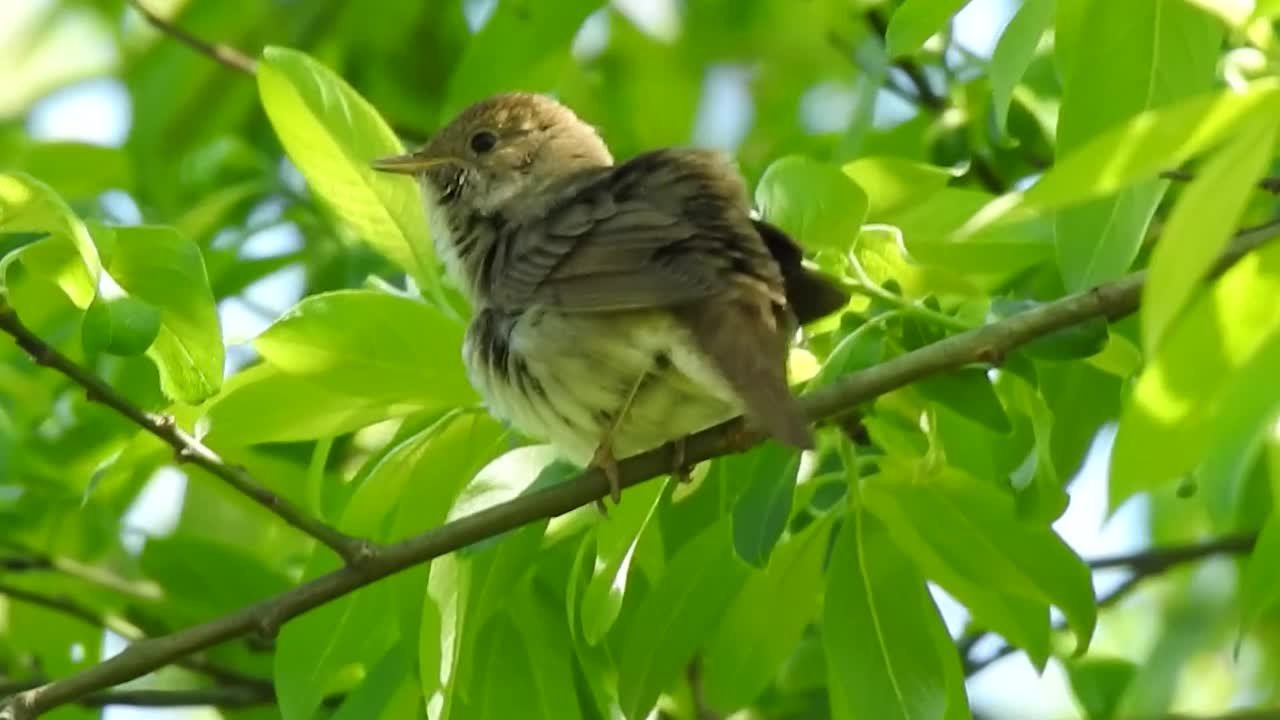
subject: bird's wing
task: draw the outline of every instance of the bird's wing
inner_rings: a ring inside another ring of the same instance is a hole
[[[610,311],[674,306],[745,290],[786,306],[781,269],[749,218],[743,182],[717,153],[693,150],[663,150],[641,155],[626,163],[578,179],[571,188],[560,188],[558,201],[541,218],[512,229],[489,270],[494,304],[516,308],[539,304],[574,312]]]

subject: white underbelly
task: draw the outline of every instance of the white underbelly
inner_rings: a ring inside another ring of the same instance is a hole
[[[620,458],[644,451],[740,414],[742,408],[735,395],[692,342],[687,329],[666,312],[652,311],[562,314],[534,309],[527,311],[511,325],[504,370],[486,361],[475,333],[469,332],[465,348],[471,380],[488,404],[491,412],[531,437],[552,443],[569,461],[586,465],[632,389],[644,378],[627,413],[621,419],[613,438],[614,455]],[[512,382],[516,370],[526,372],[524,382]]]

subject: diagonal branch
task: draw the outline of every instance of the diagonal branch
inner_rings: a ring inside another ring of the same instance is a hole
[[[376,581],[454,551],[497,536],[539,519],[558,516],[606,497],[610,486],[603,473],[593,468],[565,482],[490,507],[381,549],[363,562],[322,575],[285,592],[213,620],[166,636],[140,641],[110,659],[80,673],[16,695],[0,708],[0,720],[28,720],[43,712],[141,676],[189,654],[253,631],[271,635],[283,622]],[[1037,337],[1098,317],[1117,318],[1133,312],[1139,303],[1146,272],[1138,272],[1116,281],[1051,302],[1002,321],[956,335],[849,375],[800,399],[811,420],[843,416],[867,401],[921,379],[977,363],[993,363]],[[739,418],[687,437],[681,457],[684,463],[695,463],[750,448],[764,438],[745,429]],[[619,482],[624,489],[668,472],[677,456],[671,444],[623,460],[618,466]],[[1240,232],[1216,265],[1215,272],[1223,271],[1244,255],[1280,234],[1279,220]]]
[[[178,426],[171,417],[145,412],[98,377],[43,341],[24,325],[4,298],[0,296],[0,331],[12,336],[19,347],[29,354],[36,363],[56,370],[84,389],[88,398],[111,408],[173,448],[179,462],[191,463],[209,472],[278,516],[290,525],[309,535],[338,553],[347,564],[357,564],[375,552],[373,545],[367,541],[351,537],[309,515],[301,509],[257,483],[243,467],[231,464]]]
[[[102,612],[68,597],[50,595],[0,581],[0,595],[16,601],[40,607],[72,618],[96,630],[106,629],[134,643],[146,636],[142,630],[125,618]],[[190,656],[176,660],[179,666],[225,685],[233,685],[260,691],[272,692],[273,685],[269,680],[212,663],[202,657]],[[30,688],[22,687],[5,693],[0,682],[0,697]],[[41,683],[33,683],[30,687],[37,687]]]
[[[211,43],[200,38],[158,15],[145,6],[141,0],[128,0],[129,4],[139,13],[157,30],[198,52],[233,70],[252,76],[256,73],[256,61],[251,57],[232,47],[219,43]]]
[[[232,71],[252,77],[256,76],[257,62],[255,58],[227,44],[211,42],[199,37],[171,21],[160,16],[151,10],[140,0],[127,0],[128,4],[132,7],[156,30]],[[415,144],[423,140],[424,134],[421,130],[392,123],[393,130],[403,141]]]
[[[1112,606],[1128,595],[1143,581],[1175,567],[1219,555],[1250,553],[1257,541],[1257,533],[1244,533],[1203,542],[1160,548],[1152,548],[1128,554],[1098,558],[1087,563],[1092,570],[1123,568],[1131,570],[1132,574],[1109,592],[1097,598],[1096,604],[1100,608]],[[1006,643],[988,656],[976,661],[968,656],[980,640],[992,634],[989,630],[964,635],[957,640],[957,646],[965,662],[966,676],[973,676],[996,661],[1014,652],[1019,648]],[[1054,630],[1065,630],[1065,621],[1054,624]]]

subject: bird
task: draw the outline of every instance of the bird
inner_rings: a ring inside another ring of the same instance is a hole
[[[412,176],[419,182],[437,256],[474,311],[464,334],[462,353],[468,377],[493,415],[528,436],[550,443],[565,460],[604,472],[614,504],[621,499],[618,459],[671,443],[680,471],[685,436],[738,416],[782,443],[802,450],[814,447],[813,430],[787,382],[788,350],[799,326],[842,309],[850,297],[835,279],[804,265],[802,248],[782,230],[752,215],[745,182],[725,153],[698,148],[661,148],[616,163],[598,130],[553,97],[537,93],[507,91],[469,105],[414,151],[371,161],[375,170]]]

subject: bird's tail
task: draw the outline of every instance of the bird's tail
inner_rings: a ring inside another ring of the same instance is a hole
[[[705,301],[686,308],[682,315],[701,349],[709,358],[744,404],[748,419],[780,441],[801,449],[811,449],[814,443],[808,420],[797,400],[791,393],[786,380],[787,332],[791,326],[788,318],[778,318],[772,323],[761,317],[761,306],[746,300]],[[764,312],[773,313],[766,302]]]

